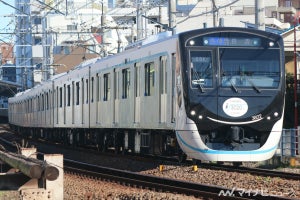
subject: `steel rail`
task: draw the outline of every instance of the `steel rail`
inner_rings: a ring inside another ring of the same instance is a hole
[[[229,199],[272,199],[276,200],[287,199],[293,199],[287,197],[275,196],[264,194],[257,192],[247,192],[243,190],[237,189],[230,189],[222,187],[195,183],[173,179],[141,174],[122,170],[104,167],[99,166],[80,162],[67,159],[64,159],[64,170],[70,172],[74,173],[87,175],[91,177],[99,178],[127,184],[128,185],[135,186],[143,188],[150,188],[158,191],[173,192],[171,193],[190,195],[197,197],[202,197],[216,199],[216,198]]]

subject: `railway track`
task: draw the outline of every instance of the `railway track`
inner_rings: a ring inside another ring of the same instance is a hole
[[[143,175],[140,173],[129,172],[128,170],[122,170],[98,166],[96,165],[65,159],[64,163],[65,165],[65,170],[73,173],[86,175],[86,176],[109,180],[123,184],[136,187],[147,188],[158,191],[165,191],[208,198],[215,199],[219,197],[232,199],[236,198],[243,199],[290,199],[282,196],[268,196],[261,191],[252,191],[233,188],[230,189],[221,187],[195,183],[160,177],[149,175]],[[300,174],[296,174],[262,169],[241,167],[203,163],[199,166],[203,168],[208,168],[216,170],[222,170],[236,172],[253,174],[262,176],[279,177],[287,179],[300,180]],[[142,158],[130,155],[129,157],[135,157],[137,159],[145,160],[149,162],[155,158],[156,159],[161,161],[161,163],[172,162],[172,158],[165,161],[163,157],[153,157],[149,156],[145,158]],[[88,150],[89,154],[94,151]],[[117,157],[118,155],[111,154]],[[11,143],[8,140],[7,143]],[[97,154],[99,153],[95,152],[93,153]]]
[[[139,173],[129,172],[128,171],[109,168],[89,164],[71,160],[65,159],[64,162],[64,167],[65,171],[73,173],[80,174],[88,176],[112,181],[131,186],[143,188],[147,188],[152,190],[169,192],[195,196],[196,197],[209,198],[214,199],[222,197],[224,199],[275,199],[292,199],[288,198],[279,196],[271,196],[257,192],[238,190],[240,189],[230,189],[222,187],[201,184],[195,183],[160,177],[148,175],[143,175]]]
[[[230,172],[248,173],[254,175],[268,177],[276,177],[288,179],[293,180],[300,180],[300,174],[298,173],[291,173],[273,170],[267,169],[258,168],[254,168],[239,166],[225,165],[221,164],[207,163],[200,163],[199,167],[208,169],[217,170],[222,170]],[[178,162],[176,158],[165,157],[148,155],[142,156],[138,155],[138,156],[128,154],[130,155],[121,155],[122,157],[127,156],[130,158],[137,160],[143,160],[147,162],[151,162],[154,160],[161,163],[169,162],[174,164],[174,165],[178,164]],[[81,151],[88,151],[88,153],[92,153],[99,154],[99,152],[89,149],[80,148]],[[193,165],[193,161],[188,160],[185,164],[189,165]],[[0,127],[6,129],[4,130],[10,131],[10,129],[6,126],[0,125]],[[120,155],[113,154],[109,154],[109,156],[113,156],[116,157]],[[5,139],[1,138],[0,139],[4,142],[10,143],[9,141],[5,141]],[[75,150],[79,148],[69,147],[68,148]],[[42,141],[37,141],[42,143],[44,142]],[[62,145],[56,144],[54,144],[60,146]],[[105,153],[101,153],[102,156]],[[11,144],[11,146],[13,145],[15,144]]]
[[[243,167],[239,167],[227,165],[210,164],[206,163],[202,163],[201,166],[206,168],[218,170],[224,170],[233,172],[248,173],[254,175],[272,177],[276,177],[294,180],[300,180],[300,174],[295,173],[291,173],[278,171],[266,169],[256,168]]]

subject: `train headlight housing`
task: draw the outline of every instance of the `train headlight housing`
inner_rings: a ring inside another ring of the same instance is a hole
[[[196,113],[193,109],[190,113],[193,117]]]

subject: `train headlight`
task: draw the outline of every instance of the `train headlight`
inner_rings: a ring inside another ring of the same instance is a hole
[[[271,117],[269,116],[268,115],[267,120],[271,120]]]
[[[278,112],[274,112],[274,117],[278,117],[279,115],[279,113]]]
[[[204,116],[200,115],[197,117],[201,120],[204,118],[202,117]]]
[[[190,113],[193,117],[196,113],[193,109]]]
[[[274,42],[269,42],[269,46],[272,47],[274,46]]]
[[[190,40],[189,42],[191,46],[195,45],[195,41],[194,40]]]

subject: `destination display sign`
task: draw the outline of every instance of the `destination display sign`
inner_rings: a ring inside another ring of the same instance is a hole
[[[261,46],[261,42],[260,38],[241,38],[223,37],[203,37],[203,45],[206,46],[233,46],[244,47],[242,46],[249,47],[254,47]]]

